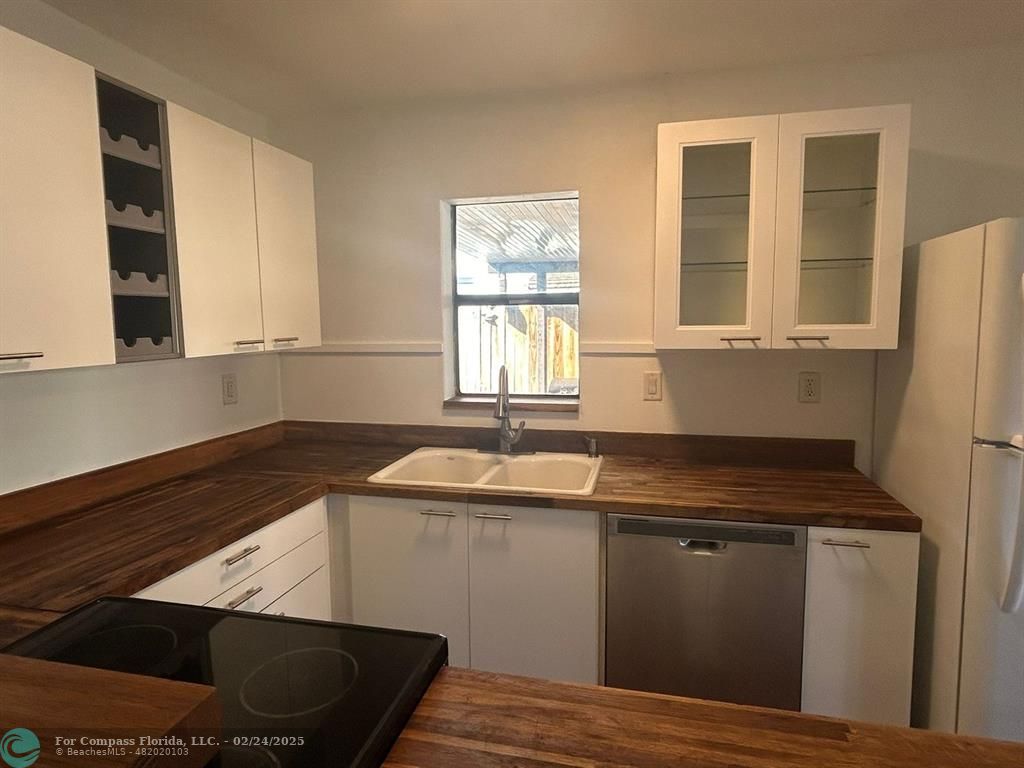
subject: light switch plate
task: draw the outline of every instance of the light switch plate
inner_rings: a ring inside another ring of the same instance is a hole
[[[222,401],[224,405],[237,404],[238,400],[237,374],[231,373],[222,374]]]
[[[658,371],[649,371],[643,373],[643,399],[646,401],[658,401],[662,400],[662,372]]]

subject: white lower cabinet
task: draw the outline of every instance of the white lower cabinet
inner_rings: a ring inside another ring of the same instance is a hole
[[[383,498],[351,497],[349,506],[352,619],[353,623],[444,634],[449,643],[449,661],[453,666],[470,666],[468,592],[467,504]]]
[[[919,533],[876,531],[810,527],[808,531],[802,696],[802,712],[895,725],[909,725],[919,548]]]
[[[349,502],[352,619],[355,623],[440,633],[448,638],[451,665],[552,679],[596,683],[598,679],[599,597],[599,514],[585,511],[486,506],[432,501],[354,497]]]
[[[206,604],[212,607],[254,612],[261,612],[326,563],[326,538],[324,533],[319,533],[313,537],[241,582],[233,586]],[[324,597],[329,600],[329,593]]]
[[[597,684],[599,673],[599,564],[600,514],[588,511],[469,505],[469,569],[470,661],[474,669],[567,681]]]
[[[332,617],[331,611],[329,571],[326,565],[319,568],[267,607],[263,609],[262,613],[281,616],[329,621]]]
[[[163,579],[138,592],[134,597],[255,612],[263,611],[284,597],[321,569],[325,571],[324,578],[329,576],[325,499],[319,499]],[[321,582],[320,611],[330,617],[331,593],[329,580]]]

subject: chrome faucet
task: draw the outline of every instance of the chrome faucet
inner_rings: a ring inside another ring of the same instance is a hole
[[[499,438],[499,453],[508,454],[512,452],[512,447],[519,442],[526,427],[526,421],[521,421],[517,429],[512,429],[509,415],[510,409],[507,368],[503,364],[499,371],[499,386],[493,414],[495,419],[499,420],[498,434]]]

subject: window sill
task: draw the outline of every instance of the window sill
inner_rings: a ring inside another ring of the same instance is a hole
[[[560,398],[556,400],[547,398],[512,397],[509,402],[513,410],[518,411],[579,413],[579,398]],[[446,399],[443,403],[443,409],[470,409],[483,410],[494,409],[495,397],[459,395]]]

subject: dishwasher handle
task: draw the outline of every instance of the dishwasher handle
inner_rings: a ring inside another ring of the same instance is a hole
[[[678,541],[680,546],[688,553],[703,556],[724,554],[729,544],[723,541],[703,539],[681,538]]]

